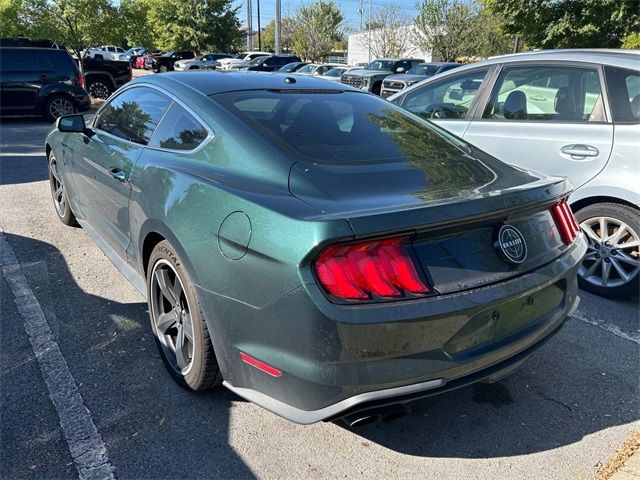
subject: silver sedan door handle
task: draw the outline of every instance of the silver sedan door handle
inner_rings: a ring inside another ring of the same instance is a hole
[[[561,152],[565,154],[573,156],[586,157],[594,157],[599,155],[599,151],[596,147],[589,145],[577,144],[573,144],[562,147]]]
[[[112,177],[121,182],[125,182],[126,178],[126,176],[125,172],[118,168],[111,168],[109,171]]]

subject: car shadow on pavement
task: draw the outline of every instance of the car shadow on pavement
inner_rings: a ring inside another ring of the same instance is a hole
[[[573,317],[558,334],[533,354],[525,365],[500,382],[493,384],[480,384],[414,402],[409,415],[388,423],[378,422],[353,430],[358,435],[395,451],[411,455],[428,457],[489,458],[522,455],[551,450],[578,442],[585,437],[618,425],[624,425],[640,420],[640,383],[638,379],[638,362],[640,347],[637,343]],[[638,332],[638,313],[634,318],[620,319]],[[637,305],[627,305],[630,312],[638,312]]]
[[[136,300],[131,303],[121,303],[88,293],[77,283],[60,251],[51,244],[5,232],[6,239],[14,250],[29,284],[41,307],[87,407],[104,441],[117,478],[254,478],[253,474],[229,444],[229,421],[232,404],[239,398],[224,388],[202,393],[189,392],[179,387],[166,372],[156,348],[149,324],[146,303]],[[99,280],[95,289],[101,289]]]

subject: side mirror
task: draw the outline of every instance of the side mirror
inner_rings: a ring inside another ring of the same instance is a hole
[[[395,71],[395,73],[399,73],[397,74],[403,73],[405,72],[405,68],[403,67],[398,67]]]
[[[83,116],[78,114],[68,115],[59,117],[56,123],[56,127],[60,132],[79,133],[84,133],[86,129],[85,121]]]

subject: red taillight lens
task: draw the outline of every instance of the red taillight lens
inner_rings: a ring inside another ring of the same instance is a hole
[[[410,252],[409,237],[395,237],[386,239],[332,246],[324,250],[314,264],[315,272],[322,287],[331,295],[339,299],[355,301],[365,301],[374,299],[391,299],[405,297],[424,296],[432,292],[418,272]]]
[[[84,89],[85,87],[85,78],[83,74],[82,73],[78,73],[77,76],[77,82],[79,87]]]
[[[579,232],[579,227],[575,218],[565,198],[551,208],[551,213],[555,223],[560,233],[563,242],[568,245],[574,241]]]

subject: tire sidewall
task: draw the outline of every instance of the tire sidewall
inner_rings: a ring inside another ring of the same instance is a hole
[[[585,207],[579,210],[575,214],[578,225],[591,218],[598,217],[610,217],[623,222],[638,235],[640,235],[640,211],[626,205],[611,203],[597,203]],[[604,287],[592,284],[578,276],[579,286],[583,289],[602,296],[611,297],[619,297],[633,291],[637,291],[640,281],[640,272],[638,272],[633,279],[622,286],[616,287]]]
[[[149,259],[146,280],[149,317],[154,338],[164,364],[171,375],[179,385],[190,390],[197,389],[205,373],[205,360],[203,352],[204,338],[207,332],[203,314],[189,275],[184,266],[176,250],[168,241],[164,240],[155,246]],[[159,260],[165,260],[170,264],[179,277],[189,305],[193,329],[194,340],[193,349],[193,364],[187,375],[182,375],[174,369],[165,355],[162,344],[159,340],[152,309],[151,294],[152,275]]]
[[[56,207],[55,203],[54,192],[52,182],[51,164],[55,161],[58,165],[58,171],[61,177],[63,175],[60,170],[59,163],[55,155],[51,152],[48,158],[48,169],[49,183],[54,212],[61,222],[66,225],[75,225],[76,223],[75,217],[71,209],[70,202],[67,189],[64,183],[62,177],[60,180],[62,183],[65,192],[66,198],[65,206],[64,215],[60,215]]]
[[[77,106],[73,100],[66,95],[54,94],[46,99],[44,107],[44,116],[49,120],[53,122],[58,119],[52,115],[50,111],[50,107],[52,102],[57,99],[64,99],[70,102],[73,107],[73,112],[70,114],[74,114],[78,112]]]

